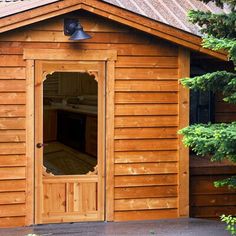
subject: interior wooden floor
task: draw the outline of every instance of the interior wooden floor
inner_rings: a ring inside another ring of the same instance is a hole
[[[54,175],[75,175],[86,174],[90,171],[93,171],[95,166],[97,165],[97,161],[96,158],[89,155],[85,153],[80,152],[61,143],[57,142],[50,142],[45,144],[44,151],[44,165],[46,168],[48,173],[52,173]]]

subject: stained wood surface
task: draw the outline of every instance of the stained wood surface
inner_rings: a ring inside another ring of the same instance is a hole
[[[150,186],[142,187],[134,187],[120,188],[116,188],[115,191],[115,199],[131,199],[136,198],[134,199],[150,198],[169,197],[177,197],[177,186],[173,186],[169,185],[169,186],[155,186],[148,187]]]
[[[36,214],[35,219],[36,223],[50,223],[82,221],[104,221],[104,146],[102,140],[104,140],[104,108],[104,96],[105,62],[99,62],[103,57],[105,61],[109,59],[110,51],[105,51],[103,55],[100,51],[94,51],[87,54],[83,51],[74,52],[71,59],[78,60],[77,56],[81,52],[80,57],[81,61],[76,63],[72,60],[63,62],[66,50],[58,51],[56,55],[54,49],[54,53],[47,58],[49,61],[54,54],[59,63],[44,61],[36,61],[35,92],[35,122],[36,126],[35,135],[35,143],[43,143],[43,88],[44,74],[49,74],[53,71],[58,71],[67,72],[74,71],[91,73],[95,75],[98,85],[98,138],[97,165],[97,169],[96,173],[88,173],[83,169],[81,174],[77,172],[80,168],[80,166],[73,164],[75,173],[72,173],[73,169],[65,169],[66,174],[60,171],[55,171],[55,175],[46,172],[42,173],[43,161],[48,162],[48,166],[55,166],[51,169],[63,169],[62,166],[68,151],[72,159],[77,158],[80,163],[84,161],[85,157],[63,146],[62,150],[58,150],[58,144],[52,146],[52,150],[44,148],[45,154],[42,149],[36,149],[36,180]],[[33,50],[25,52],[25,57],[31,58]],[[49,156],[54,152],[58,153],[55,155]],[[98,60],[93,62],[97,55]],[[92,162],[91,159],[87,162]]]
[[[236,197],[236,193],[235,189],[229,188],[227,186],[218,188],[214,187],[214,182],[225,178],[229,178],[231,175],[235,175],[236,171],[236,167],[229,163],[219,163],[215,164],[210,162],[207,158],[201,159],[192,157],[190,173],[191,173],[190,180],[190,217],[215,219],[219,220],[219,217],[223,214],[229,215],[230,214],[235,214]],[[226,122],[226,123],[235,121],[236,117],[236,106],[232,104],[225,103],[222,99],[222,95],[217,94],[215,98],[215,120],[217,123],[222,122]]]
[[[217,123],[224,122],[226,123],[233,122],[236,120],[236,105],[234,104],[230,104],[223,101],[223,96],[220,94],[216,94],[215,99],[215,120]]]
[[[179,177],[179,202],[178,207],[179,213],[179,217],[189,217],[189,149],[184,145],[183,140],[183,136],[179,134],[179,141],[178,145],[179,153],[179,171],[178,169]],[[190,109],[190,104],[189,89],[183,87],[183,86],[179,81],[179,108],[178,106],[179,114],[179,124],[178,128],[183,129],[189,125]],[[185,78],[190,76],[190,51],[185,48],[179,47],[179,79]]]
[[[29,48],[28,52],[36,54],[38,49],[45,49],[44,53],[52,50],[51,59],[59,59],[58,50],[62,48],[67,58],[75,57],[74,68],[78,66],[77,59],[82,55],[77,53],[66,54],[68,52],[83,50],[89,50],[91,55],[94,50],[112,50],[117,51],[117,62],[108,61],[107,66],[109,72],[108,77],[106,94],[108,98],[106,108],[107,115],[106,144],[106,164],[109,170],[106,181],[107,197],[107,220],[139,220],[148,219],[171,218],[178,216],[178,206],[177,202],[179,197],[178,180],[178,137],[176,133],[179,127],[179,89],[178,80],[179,74],[178,49],[176,45],[146,35],[110,21],[106,21],[102,18],[83,13],[82,19],[84,28],[94,37],[90,40],[84,41],[78,44],[70,41],[62,33],[63,19],[59,17],[36,25],[32,25],[25,30],[19,30],[2,35],[0,42],[0,51],[7,61],[0,69],[0,92],[6,99],[0,98],[0,131],[5,132],[0,141],[0,156],[12,156],[12,161],[2,161],[2,168],[27,168],[27,163],[24,159],[26,152],[24,132],[26,121],[25,117],[32,117],[28,111],[27,116],[25,108],[26,74],[25,63],[23,59],[23,52]],[[24,170],[20,169],[17,175],[19,179],[15,180],[15,174],[8,172],[9,179],[0,180],[0,198],[2,189],[11,192],[16,190],[26,192],[26,178]],[[17,214],[12,218],[15,225],[26,223],[21,217],[17,223],[15,217],[19,215],[24,218],[26,214],[23,208],[16,208]],[[65,206],[59,201],[58,211],[64,212],[71,210],[73,206]],[[52,216],[55,221],[68,221],[69,216],[65,213],[63,217]],[[131,202],[140,203],[143,197],[146,202],[135,210]],[[60,63],[57,68],[61,70],[67,63]],[[94,214],[90,213],[87,217],[94,220]],[[56,187],[56,189],[65,188],[64,184]],[[171,209],[167,204],[171,197]],[[69,198],[62,192],[62,198]],[[38,58],[43,58],[42,50]],[[5,186],[1,181],[8,181]],[[79,215],[74,216],[69,219],[75,219]],[[46,69],[50,72],[50,64]],[[104,95],[104,90],[99,93]],[[33,153],[27,152],[32,157]],[[36,106],[40,103],[36,100]],[[37,183],[41,179],[35,179]],[[13,163],[16,157],[15,166]],[[46,186],[49,192],[50,187]],[[50,221],[45,219],[45,223]]]
[[[201,162],[201,159],[191,157],[191,165],[190,174],[191,172],[190,181],[190,217],[202,218],[219,219],[222,214],[234,214],[235,210],[236,200],[236,190],[232,188],[228,188],[227,186],[218,188],[214,187],[214,182],[223,179],[228,178],[236,173],[236,166],[232,166],[223,164],[219,164],[215,166],[211,166],[210,160],[209,164],[198,168],[197,162]]]
[[[100,219],[99,213],[98,211],[100,207],[97,202],[98,198],[97,186],[98,182],[98,176],[87,176],[88,182],[84,181],[82,183],[78,176],[73,177],[67,176],[62,176],[58,177],[54,176],[46,178],[44,178],[43,191],[44,201],[43,208],[42,223],[53,222],[70,222],[71,220],[78,221],[94,221]]]
[[[176,43],[188,48],[209,54],[222,59],[227,60],[226,55],[221,52],[216,52],[208,49],[202,48],[201,43],[200,37],[191,35],[182,31],[166,25],[162,23],[150,20],[131,12],[129,12],[106,3],[94,1],[95,0],[83,1],[79,3],[74,0],[70,0],[66,2],[57,2],[48,6],[41,6],[40,8],[36,8],[30,11],[30,18],[29,13],[21,12],[16,15],[11,15],[1,20],[3,27],[1,27],[1,32],[3,32],[20,27],[44,20],[64,14],[82,9],[87,11],[93,13],[120,23],[134,28],[152,35],[166,39],[173,43]],[[31,40],[28,36],[26,39]]]

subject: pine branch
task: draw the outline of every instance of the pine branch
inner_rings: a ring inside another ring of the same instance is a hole
[[[184,86],[196,91],[197,90],[207,91],[218,92],[222,92],[225,97],[223,100],[229,103],[233,103],[236,104],[236,75],[235,73],[231,73],[224,71],[217,71],[219,72],[208,73],[201,76],[197,76],[193,78],[185,78],[181,80],[181,82]]]
[[[192,125],[183,129],[178,132],[184,135],[183,139],[183,143],[188,147],[195,151],[197,155],[205,156],[207,155],[211,155],[211,161],[221,161],[227,158],[229,161],[236,162],[236,122],[229,124],[224,123],[218,124],[200,124]]]
[[[233,13],[225,14],[214,14],[210,12],[205,12],[192,10],[188,12],[189,21],[191,22],[198,25],[202,28],[200,33],[206,34],[219,38],[236,38],[236,14],[232,12]]]
[[[229,60],[232,60],[235,66],[236,64],[236,40],[234,39],[230,39],[216,38],[211,36],[207,36],[203,38],[203,44],[202,42],[203,47],[211,49],[216,51],[221,50],[227,51],[229,56]]]
[[[221,187],[228,186],[230,188],[236,188],[236,176],[231,176],[230,178],[222,179],[224,180],[215,181],[214,184],[215,187]]]

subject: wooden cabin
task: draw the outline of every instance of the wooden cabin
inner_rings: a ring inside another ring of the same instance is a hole
[[[216,64],[227,60],[227,56],[221,52],[215,52],[201,47],[201,39],[197,34],[162,21],[150,16],[143,16],[126,6],[118,6],[112,1],[82,0],[50,0],[15,2],[17,6],[1,2],[0,17],[0,226],[4,227],[51,223],[89,221],[125,221],[189,217],[189,204],[193,211],[192,216],[203,216],[195,209],[199,202],[194,196],[193,205],[189,203],[189,151],[183,145],[177,131],[189,124],[189,91],[180,85],[179,79],[190,75],[190,68],[200,62]],[[83,41],[72,41],[63,31],[67,19],[77,19],[91,38]],[[190,197],[209,192],[197,192],[193,188],[203,180],[195,177],[203,174],[194,171]],[[220,101],[224,115],[226,110]],[[235,201],[230,198],[233,205]]]

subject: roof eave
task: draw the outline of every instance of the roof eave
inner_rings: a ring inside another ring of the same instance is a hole
[[[123,24],[134,28],[147,33],[164,39],[182,46],[211,56],[223,60],[228,60],[227,54],[222,52],[214,51],[201,47],[202,39],[198,36],[194,35],[184,31],[150,19],[139,15],[129,11],[107,3],[96,0],[61,0],[61,1],[42,6],[23,12],[0,19],[0,33],[5,32],[24,26],[44,20],[57,16],[71,12],[76,10],[83,9],[90,12],[104,17]]]

